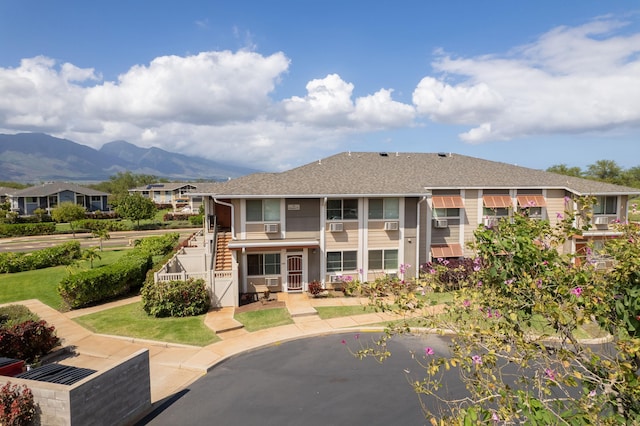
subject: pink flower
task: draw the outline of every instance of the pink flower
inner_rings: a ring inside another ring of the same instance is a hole
[[[436,270],[432,268],[430,270],[429,268],[429,273],[433,275],[434,274],[436,273]]]
[[[484,284],[483,283],[482,281],[478,281],[477,286],[480,287]]]
[[[565,196],[564,199],[565,203],[569,203],[571,200],[572,199],[568,196]]]
[[[583,291],[581,287],[574,287],[570,292],[577,297],[580,297]]]
[[[563,214],[558,212],[557,214],[556,212],[556,218],[559,219],[563,219]]]
[[[473,268],[474,271],[477,272],[481,270],[479,269],[481,269],[479,265],[474,265]]]
[[[465,299],[463,302],[463,306],[466,307],[470,307],[471,303],[468,299]]]
[[[433,355],[434,355],[435,352],[434,351],[432,347],[426,347],[425,350],[425,354],[426,356]]]
[[[505,280],[504,283],[504,284],[509,285],[514,284],[512,283],[516,280],[512,279],[507,279],[509,280]]]
[[[500,420],[500,419],[496,412],[494,411],[492,415],[492,421],[497,422]]]
[[[346,345],[346,340],[342,339],[341,342],[341,344]]]
[[[479,355],[474,355],[473,357],[472,355],[472,360],[473,364],[478,365],[482,365],[482,357]]]
[[[357,341],[359,339],[360,335],[358,332],[357,335],[356,333],[354,337]]]
[[[556,376],[555,377],[555,372],[552,370],[547,368],[547,369],[544,370],[545,375],[551,380],[555,380]]]

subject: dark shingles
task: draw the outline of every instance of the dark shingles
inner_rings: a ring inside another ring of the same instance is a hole
[[[640,194],[640,189],[631,188],[551,173],[508,164],[459,155],[428,153],[389,153],[385,156],[375,153],[342,153],[280,173],[257,173],[215,185],[210,192],[222,196],[297,196],[334,195],[421,195],[431,189],[446,188],[548,188],[568,189],[579,194]],[[207,192],[203,187],[196,192]]]

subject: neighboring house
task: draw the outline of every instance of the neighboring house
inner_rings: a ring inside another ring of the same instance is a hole
[[[138,193],[145,197],[152,199],[158,205],[171,205],[175,211],[182,210],[197,213],[202,201],[202,197],[189,197],[190,193],[194,192],[197,188],[196,184],[190,183],[154,183],[130,189],[128,193]]]
[[[84,187],[73,183],[61,182],[54,182],[35,186],[20,190],[15,190],[9,194],[9,199],[11,203],[11,209],[17,212],[21,215],[32,215],[36,209],[42,209],[49,212],[63,202],[73,202],[82,206],[88,211],[109,211],[107,199],[108,195],[107,193]]]
[[[5,202],[8,199],[9,195],[10,194],[17,190],[14,188],[4,187],[0,186],[0,204]]]
[[[609,225],[615,221],[627,221],[628,197],[640,195],[640,190],[454,154],[400,153],[343,153],[284,172],[252,174],[222,183],[200,185],[192,195],[203,198],[206,217],[203,242],[198,247],[173,260],[156,278],[162,280],[164,271],[209,279],[215,306],[238,306],[238,294],[265,291],[306,291],[309,282],[317,281],[328,287],[346,275],[365,281],[389,274],[410,278],[418,275],[420,265],[437,258],[454,258],[475,256],[466,243],[473,240],[474,230],[480,225],[491,226],[496,220],[527,208],[531,217],[545,219],[554,225],[566,209],[576,210],[575,197],[593,194],[598,200],[592,220],[594,227],[579,238],[570,239],[562,249],[566,252],[579,252],[589,240],[600,240],[617,235]]]

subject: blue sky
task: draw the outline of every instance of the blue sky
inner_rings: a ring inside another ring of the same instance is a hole
[[[626,0],[511,1],[301,1],[103,1],[0,0],[0,133],[43,132],[98,148],[115,139],[267,170],[283,170],[343,151],[451,152],[542,169],[561,163],[584,168],[600,159],[612,159],[624,168],[640,166],[640,3]]]

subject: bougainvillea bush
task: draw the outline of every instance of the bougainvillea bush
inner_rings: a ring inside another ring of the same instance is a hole
[[[441,315],[422,318],[422,325],[434,329],[454,331],[447,357],[437,356],[431,347],[415,355],[422,370],[421,379],[412,382],[414,389],[423,398],[438,401],[438,408],[424,413],[432,425],[465,424],[566,424],[575,425],[640,424],[640,321],[640,229],[634,225],[619,224],[620,239],[608,240],[601,254],[589,249],[591,255],[608,256],[615,265],[609,269],[598,269],[593,257],[578,259],[562,250],[569,237],[577,235],[589,227],[591,200],[567,200],[566,210],[557,214],[558,222],[556,226],[515,213],[492,228],[481,226],[475,231],[474,250],[477,256],[472,262],[472,272],[460,277],[454,299]],[[444,398],[443,372],[453,369],[458,371],[468,393],[465,398],[454,400]],[[427,287],[449,285],[438,281],[445,265],[437,264],[428,269],[420,284]],[[384,345],[359,351],[358,355],[384,358],[388,353]],[[389,336],[407,329],[406,324],[389,329]],[[591,335],[581,335],[583,329],[595,330]],[[382,303],[373,295],[372,303]]]

